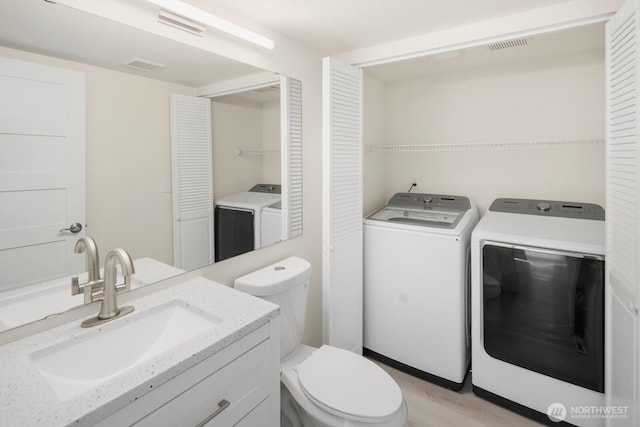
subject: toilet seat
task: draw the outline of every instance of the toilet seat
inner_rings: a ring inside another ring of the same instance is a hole
[[[307,358],[297,366],[298,382],[305,396],[316,405],[328,412],[343,418],[361,422],[381,422],[393,417],[404,402],[400,388],[388,374],[374,363],[357,354],[330,346],[324,345],[315,351]]]

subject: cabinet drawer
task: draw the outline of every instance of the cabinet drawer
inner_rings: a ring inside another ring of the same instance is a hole
[[[265,341],[242,355],[213,374],[207,377],[137,422],[135,426],[195,426],[202,422],[215,413],[206,426],[230,426],[235,424],[267,397],[270,392],[270,380],[269,363],[271,359],[269,349],[269,341]]]
[[[272,406],[271,397],[267,397],[260,405],[255,408],[248,414],[237,423],[233,427],[265,427],[269,426],[268,420],[270,419],[272,411]]]
[[[128,404],[95,424],[95,427],[129,426],[139,422],[143,422],[146,416],[161,408],[166,404],[170,404],[175,401],[182,402],[181,397],[193,387],[200,385],[205,380],[222,372],[227,369],[232,369],[236,361],[244,361],[243,356],[247,355],[253,351],[272,351],[270,348],[274,340],[270,338],[270,325],[265,325],[240,339],[149,392],[136,398]],[[180,420],[183,413],[187,413],[202,403],[201,399],[208,398],[215,399],[211,392],[194,399],[193,403],[182,409],[176,406],[176,413],[157,425],[172,425],[172,418]],[[267,374],[261,372],[261,376],[268,375],[271,368],[271,381],[279,381],[279,377],[273,365],[267,368]],[[202,418],[192,423],[183,424],[177,421],[173,425],[186,426],[194,426],[209,415],[204,415]],[[221,391],[226,390],[221,386],[214,385],[215,389]],[[256,365],[262,370],[264,366],[256,361]],[[213,403],[212,408],[217,405],[223,397]],[[238,378],[242,378],[244,371],[239,371]],[[253,406],[247,408],[248,412]]]

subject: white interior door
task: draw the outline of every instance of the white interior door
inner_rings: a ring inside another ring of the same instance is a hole
[[[85,78],[84,73],[7,58],[0,57],[0,150],[0,272],[0,291],[15,287],[73,274],[85,270],[85,257],[74,254],[73,247],[77,239],[84,235],[85,219]],[[62,230],[75,223],[79,223],[84,228],[76,233]]]
[[[213,187],[212,174],[211,103],[210,99],[174,94],[170,97],[171,113],[172,186],[174,253],[174,266],[186,270],[191,270],[214,263]]]
[[[323,332],[325,343],[362,354],[362,287],[363,229],[362,206],[362,155],[363,151],[362,136],[362,71],[332,58],[324,58],[323,63]]]
[[[626,2],[607,25],[607,85],[607,190],[606,313],[606,393],[608,406],[625,409],[625,416],[607,419],[608,425],[623,426],[640,426],[640,351],[639,347],[640,265],[640,145],[638,129],[640,111],[638,107],[640,58],[638,51],[640,1],[631,0]]]

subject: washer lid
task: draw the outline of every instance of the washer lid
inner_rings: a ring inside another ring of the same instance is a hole
[[[403,401],[401,390],[392,378],[381,368],[369,360],[352,352],[324,345],[297,366],[299,384],[304,393],[313,403],[331,413],[349,419],[359,421],[373,420],[380,421],[392,417],[401,406]]]
[[[458,212],[444,211],[413,209],[408,209],[400,207],[394,207],[388,206],[381,209],[368,217],[369,219],[402,223],[422,226],[444,228],[452,228],[458,223],[459,219],[464,213]]]
[[[225,206],[229,207],[249,209],[257,211],[265,207],[281,201],[281,195],[273,193],[247,192],[233,194],[216,200],[214,202],[216,206]]]

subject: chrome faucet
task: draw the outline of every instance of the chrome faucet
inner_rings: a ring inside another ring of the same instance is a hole
[[[131,281],[130,276],[135,273],[133,262],[129,254],[123,248],[118,248],[111,251],[106,255],[104,265],[104,276],[102,292],[97,295],[94,294],[94,300],[100,300],[102,301],[99,313],[96,317],[89,318],[82,322],[81,327],[89,327],[97,325],[127,314],[134,310],[134,306],[127,306],[118,308],[117,301],[117,293],[130,290],[130,285]],[[116,284],[117,273],[116,268],[117,264],[120,264],[123,277],[125,282],[121,284]]]
[[[94,239],[88,236],[84,236],[77,241],[74,248],[74,253],[81,253],[86,252],[87,256],[88,274],[88,281],[80,285],[78,277],[72,277],[72,295],[76,295],[83,291],[84,294],[84,304],[92,303],[95,296],[102,291],[104,281],[100,278],[99,253],[97,245]]]

